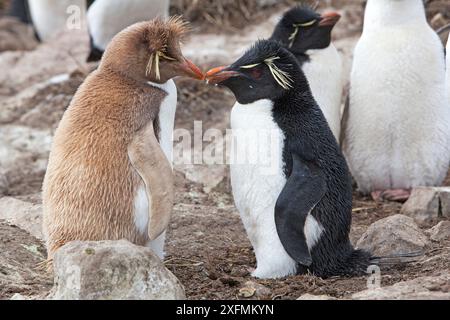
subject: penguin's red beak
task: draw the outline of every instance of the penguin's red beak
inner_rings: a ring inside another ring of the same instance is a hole
[[[184,59],[184,61],[180,63],[178,67],[181,73],[184,75],[195,79],[202,80],[204,79],[204,75],[203,73],[194,63],[187,59]]]
[[[341,15],[336,12],[328,12],[330,13],[325,13],[321,15],[321,19],[319,23],[320,28],[321,27],[328,26],[333,26],[338,22],[341,17]]]
[[[230,70],[225,70],[229,67],[224,66],[220,66],[209,70],[206,74],[205,78],[209,84],[218,84],[232,77],[238,76],[239,72],[234,71]]]

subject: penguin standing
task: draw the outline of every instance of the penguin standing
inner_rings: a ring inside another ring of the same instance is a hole
[[[108,44],[115,35],[123,29],[134,23],[151,19],[158,17],[165,18],[169,15],[169,0],[158,0],[154,1],[142,0],[96,0],[89,8],[87,15],[88,25],[91,42],[91,52],[87,61],[96,61],[100,59]]]
[[[232,152],[236,152],[239,159],[231,158],[230,170],[233,196],[256,255],[257,267],[252,275],[259,278],[276,278],[309,271],[321,277],[363,274],[370,262],[370,253],[352,248],[349,238],[352,206],[352,189],[350,175],[344,158],[322,112],[313,97],[306,78],[292,54],[276,42],[264,40],[258,42],[238,60],[228,67],[221,67],[210,70],[205,77],[209,82],[228,87],[238,99],[231,112],[231,125],[233,132]],[[256,159],[247,159],[256,155]]]
[[[57,249],[69,241],[78,240],[116,240],[124,238],[136,244],[150,246],[159,257],[163,256],[165,230],[171,214],[173,194],[173,181],[171,164],[172,150],[172,135],[177,97],[175,84],[171,79],[176,76],[187,76],[199,79],[203,78],[201,71],[183,56],[180,49],[180,39],[186,31],[186,25],[178,17],[164,21],[159,19],[135,24],[120,32],[110,43],[97,70],[92,73],[79,88],[56,130],[43,186],[44,229],[46,233],[49,261]]]
[[[331,33],[335,25],[340,20],[340,14],[333,12],[327,13],[320,15],[311,8],[307,6],[299,6],[293,8],[285,13],[277,25],[270,39],[281,42],[285,48],[294,54],[308,80],[314,98],[320,107],[336,139],[339,139],[341,126],[341,102],[344,82],[343,79],[343,64],[339,53],[331,41]]]
[[[70,6],[75,6],[80,10],[75,13],[80,16],[76,19],[80,19],[80,27],[86,22],[86,0],[28,0],[28,4],[30,17],[37,36],[40,41],[46,41],[58,33],[66,29],[68,25],[68,19],[72,11],[69,12]]]
[[[423,4],[421,0],[369,0],[366,7],[363,33],[355,49],[351,78],[350,95],[347,124],[345,129],[344,150],[352,173],[362,194],[372,193],[372,198],[404,201],[409,197],[410,189],[417,186],[436,186],[441,184],[446,175],[450,159],[450,111],[445,88],[445,62],[443,46],[438,36],[427,23]]]

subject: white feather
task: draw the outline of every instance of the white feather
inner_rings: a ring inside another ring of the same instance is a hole
[[[372,191],[393,188],[409,188],[422,185],[439,185],[445,177],[450,159],[450,108],[446,96],[444,51],[438,36],[427,24],[422,0],[368,0],[363,33],[355,49],[351,80],[349,117],[345,145],[345,152],[352,172],[361,191],[367,193]]]
[[[277,278],[291,275],[296,273],[296,263],[286,252],[280,240],[276,229],[274,212],[277,199],[286,183],[286,179],[283,172],[282,151],[284,138],[284,134],[273,120],[272,115],[273,102],[267,100],[260,100],[251,104],[243,105],[236,103],[231,111],[231,126],[234,138],[231,144],[232,150],[238,154],[230,160],[240,159],[238,163],[231,163],[230,168],[232,190],[235,204],[240,213],[246,231],[255,251],[257,263],[257,268],[251,275],[260,278]],[[319,238],[323,228],[309,215],[305,229],[308,245],[312,248]],[[266,159],[271,159],[272,164],[261,162]],[[267,142],[272,138],[275,143],[271,145]],[[245,162],[241,160],[249,159]]]
[[[150,20],[157,17],[165,18],[168,16],[169,0],[117,0],[96,0],[90,7],[87,14],[88,26],[94,44],[98,49],[105,50],[107,46],[113,37],[122,30],[131,25],[138,22]]]
[[[343,66],[341,57],[334,45],[330,44],[327,48],[314,50],[309,50],[305,53],[309,55],[310,60],[303,65],[302,69],[308,80],[314,98],[321,109],[337,141],[339,140],[341,125],[341,102],[343,90]]]

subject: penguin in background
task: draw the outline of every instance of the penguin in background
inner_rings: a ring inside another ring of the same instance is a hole
[[[421,0],[369,0],[366,7],[363,33],[355,49],[351,76],[348,113],[344,135],[344,150],[352,173],[356,181],[360,192],[371,195],[376,200],[380,199],[404,201],[409,197],[411,188],[418,186],[440,186],[446,175],[450,159],[450,112],[445,85],[445,64],[444,49],[438,36],[427,23],[424,6]]]
[[[260,278],[278,278],[299,273],[312,272],[321,277],[344,275],[359,275],[364,273],[372,258],[368,252],[353,249],[349,239],[352,207],[352,193],[351,178],[346,162],[323,114],[313,97],[306,78],[294,56],[277,42],[265,40],[258,42],[239,59],[228,67],[219,67],[208,71],[206,78],[209,83],[228,87],[234,94],[237,101],[231,112],[231,126],[234,137],[232,149],[254,151],[259,153],[257,158],[261,160],[273,157],[273,171],[267,172],[261,162],[231,163],[230,168],[232,189],[234,200],[256,255],[257,267],[252,276]],[[264,147],[267,140],[260,136],[266,136],[276,142],[268,149]],[[256,135],[247,134],[256,130]]]
[[[108,46],[97,70],[90,74],[79,88],[64,115],[55,133],[43,186],[44,228],[47,240],[48,261],[52,260],[55,251],[69,241],[78,240],[113,240],[126,239],[138,245],[149,246],[159,257],[163,257],[165,230],[170,218],[173,200],[172,139],[177,97],[176,88],[172,78],[179,75],[203,80],[203,74],[195,65],[184,57],[180,49],[180,41],[188,29],[179,17],[166,20],[158,19],[134,24],[117,34]]]
[[[81,10],[79,11],[80,17],[80,25],[86,22],[86,0],[28,0],[28,4],[30,21],[34,27],[38,40],[45,42],[58,33],[66,29],[67,27],[67,23],[70,13],[67,9],[71,6],[76,6]]]
[[[12,0],[6,15],[17,18],[20,21],[26,24],[31,24],[30,11],[29,12],[28,1],[26,0]]]
[[[448,98],[449,106],[450,104],[450,34],[449,34],[446,46],[446,83]]]
[[[142,0],[96,0],[89,8],[87,15],[88,26],[90,37],[90,43],[91,49],[90,54],[87,60],[88,62],[101,60],[100,59],[108,44],[115,35],[123,29],[134,23],[151,19],[158,17],[165,18],[169,16],[169,0],[158,0],[154,1]]]
[[[336,139],[339,139],[341,127],[341,102],[343,91],[344,82],[343,73],[343,65],[341,57],[337,50],[331,41],[331,34],[335,24],[340,20],[340,15],[334,12],[319,14],[310,6],[305,5],[295,7],[286,12],[276,26],[274,31],[270,39],[281,42],[284,47],[294,54],[303,71],[307,78],[314,97],[321,109]]]

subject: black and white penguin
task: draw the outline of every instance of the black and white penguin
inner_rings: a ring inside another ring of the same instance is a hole
[[[80,19],[80,28],[86,20],[85,13],[86,15],[86,0],[29,0],[28,5],[30,17],[38,39],[45,42],[68,27],[68,19],[73,12],[69,7],[74,6],[79,9],[74,13],[78,15],[77,19]]]
[[[306,78],[294,56],[277,42],[264,40],[258,42],[239,59],[230,66],[216,68],[209,71],[206,78],[210,83],[228,87],[236,97],[237,101],[232,110],[231,123],[233,134],[232,151],[237,157],[232,156],[230,165],[233,196],[256,255],[257,267],[252,275],[259,278],[276,278],[309,271],[321,277],[363,274],[370,262],[371,254],[353,248],[349,240],[352,206],[352,192],[351,179],[346,162],[323,114],[313,97]]]
[[[439,38],[427,22],[423,2],[419,0],[369,0],[366,7],[363,33],[355,49],[351,77],[349,107],[344,142],[344,151],[353,175],[361,192],[367,194],[372,193],[372,198],[403,201],[409,197],[410,189],[419,186],[439,186],[446,176],[450,159],[450,107],[446,96],[444,48]]]
[[[20,21],[27,24],[31,24],[30,11],[29,13],[28,1],[26,0],[12,0],[6,15],[17,18]]]
[[[291,9],[285,13],[277,25],[270,39],[281,42],[283,46],[295,55],[302,68],[302,69],[308,80],[313,96],[320,107],[336,139],[340,137],[341,121],[341,102],[344,82],[343,79],[343,64],[339,53],[331,41],[331,33],[335,25],[340,20],[340,15],[334,12],[326,13],[321,15],[314,11],[314,9],[308,6],[299,6]]]
[[[142,0],[95,0],[88,10],[87,14],[87,18],[90,37],[91,51],[87,61],[99,61],[107,46],[113,37],[119,32],[129,26],[137,22],[149,20],[157,17],[166,18],[169,14],[169,0],[158,0],[154,1]]]

